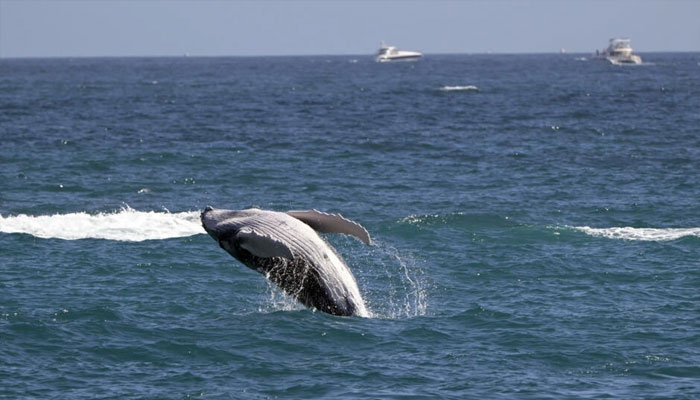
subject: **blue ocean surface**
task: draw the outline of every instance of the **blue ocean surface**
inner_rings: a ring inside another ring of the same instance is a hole
[[[393,399],[700,398],[700,53],[643,53],[644,65],[615,66],[580,55],[429,55],[417,63],[375,63],[370,56],[313,56],[301,57],[1,59],[0,69],[0,399],[141,399],[145,398],[262,399],[274,398]],[[311,209],[339,213],[363,225],[373,237],[372,247],[345,235],[325,235],[352,269],[372,317],[338,317],[305,308],[219,248],[200,226],[199,213],[207,204],[218,208]]]

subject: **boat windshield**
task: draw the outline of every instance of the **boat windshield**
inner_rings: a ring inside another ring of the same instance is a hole
[[[611,39],[610,42],[610,46],[613,48],[626,48],[630,47],[630,39]]]

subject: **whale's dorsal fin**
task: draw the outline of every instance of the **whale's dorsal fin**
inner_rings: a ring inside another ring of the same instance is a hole
[[[300,220],[308,225],[315,230],[324,233],[341,233],[355,236],[368,245],[371,243],[370,236],[366,229],[359,224],[346,218],[339,214],[332,214],[321,212],[317,210],[294,210],[286,212],[291,216]]]
[[[285,243],[270,236],[257,232],[251,228],[243,228],[237,233],[236,237],[240,246],[254,255],[261,258],[278,257],[286,258],[291,260],[294,256],[290,248]]]

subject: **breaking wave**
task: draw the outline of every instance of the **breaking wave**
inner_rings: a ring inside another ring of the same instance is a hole
[[[22,233],[31,235],[41,238],[51,238],[67,240],[88,239],[101,239],[133,242],[191,236],[205,232],[201,225],[199,211],[193,211],[177,213],[133,210],[127,206],[116,212],[91,214],[84,212],[61,214],[32,216],[23,214],[5,217],[0,214],[0,232],[7,233]]]
[[[447,92],[452,91],[480,91],[480,90],[477,86],[471,85],[468,85],[464,86],[444,86],[439,89],[441,91]]]
[[[622,227],[600,228],[593,228],[586,226],[571,227],[572,228],[592,236],[635,241],[667,241],[676,240],[685,237],[700,237],[700,228],[644,228]]]

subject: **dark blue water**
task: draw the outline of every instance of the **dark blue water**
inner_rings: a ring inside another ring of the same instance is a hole
[[[555,398],[699,398],[700,390],[700,53],[643,54],[644,66],[614,66],[573,55],[432,55],[417,63],[377,64],[367,57],[0,59],[0,398]],[[350,237],[327,235],[354,273],[373,318],[337,317],[303,308],[224,252],[200,229],[197,212],[207,205],[223,208],[310,209],[341,213],[366,227],[376,242],[371,248]]]

